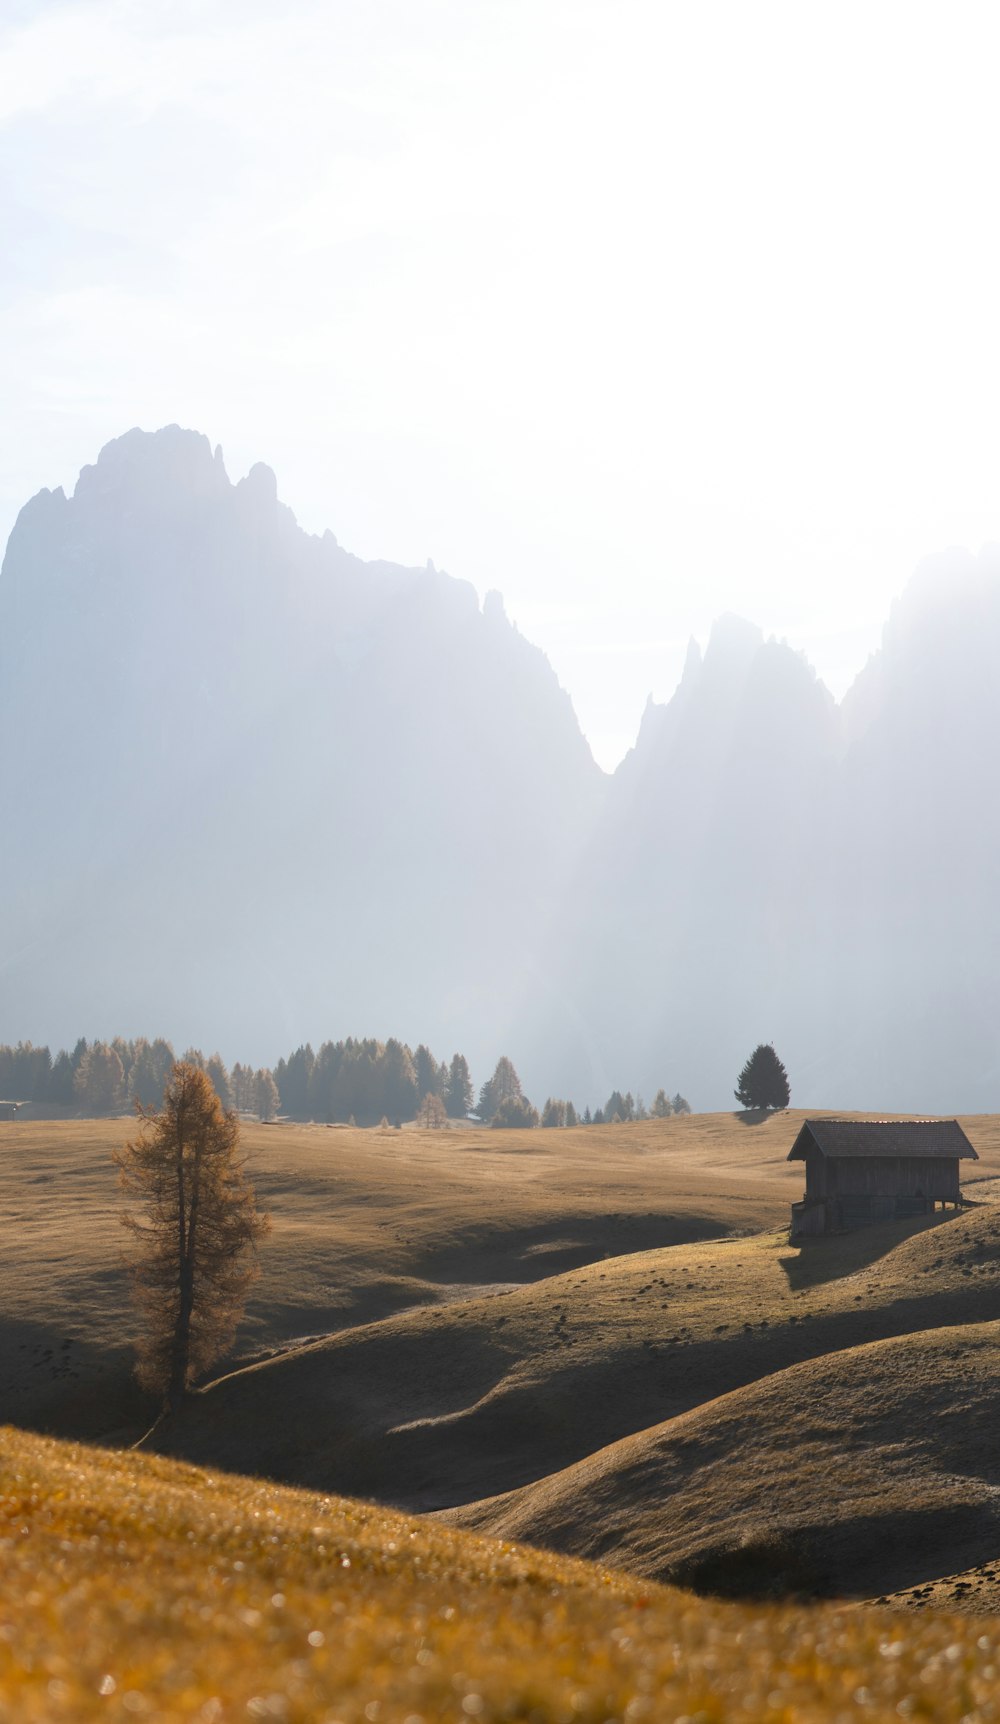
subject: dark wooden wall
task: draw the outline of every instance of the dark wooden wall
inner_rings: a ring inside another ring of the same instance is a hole
[[[923,1196],[940,1200],[958,1201],[960,1189],[959,1160],[955,1157],[931,1157],[893,1158],[861,1157],[825,1158],[816,1151],[808,1151],[806,1157],[806,1201],[849,1195],[892,1196]]]

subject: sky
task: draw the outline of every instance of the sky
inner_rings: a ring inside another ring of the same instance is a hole
[[[805,652],[838,698],[876,646],[890,605],[922,555],[1000,539],[1000,347],[996,281],[996,14],[982,4],[689,0],[230,0],[6,0],[0,7],[0,395],[0,540],[40,486],[71,485],[104,443],[132,426],[191,425],[222,445],[233,478],[266,460],[300,522],[364,556],[437,566],[504,595],[510,616],[549,656],[601,763],[611,769],[632,742],[647,695],[670,697],[691,635],[704,643],[714,616],[734,610]]]

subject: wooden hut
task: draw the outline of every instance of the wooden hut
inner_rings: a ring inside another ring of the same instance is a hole
[[[787,1158],[806,1162],[806,1190],[804,1200],[792,1205],[791,1238],[856,1228],[883,1220],[921,1215],[931,1212],[938,1204],[960,1206],[959,1161],[979,1158],[957,1120],[857,1121],[824,1118],[805,1121]]]

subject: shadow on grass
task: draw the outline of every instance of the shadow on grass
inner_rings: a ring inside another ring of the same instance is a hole
[[[750,1109],[752,1110],[734,1111],[732,1117],[739,1123],[745,1126],[758,1126],[777,1116],[784,1110],[774,1109]]]
[[[444,1287],[451,1283],[532,1283],[600,1260],[723,1237],[728,1229],[708,1215],[664,1212],[610,1212],[604,1215],[574,1214],[569,1208],[561,1218],[528,1223],[508,1222],[501,1214],[464,1229],[460,1240],[429,1244],[413,1266],[413,1275]]]
[[[133,1373],[133,1354],[128,1344],[107,1349],[74,1331],[67,1335],[64,1327],[40,1322],[17,1320],[0,1324],[0,1422],[48,1436],[83,1441],[116,1441],[120,1432],[127,1432],[129,1442],[149,1426],[156,1404],[138,1388]]]
[[[816,1601],[832,1597],[860,1597],[870,1588],[885,1593],[925,1582],[994,1557],[998,1532],[997,1516],[977,1504],[964,1503],[849,1515],[829,1525],[768,1526],[705,1546],[675,1564],[660,1578],[703,1596],[732,1601]]]
[[[710,1545],[673,1565],[665,1578],[671,1583],[702,1596],[729,1601],[815,1601],[831,1597],[834,1588],[817,1552],[815,1537],[799,1529],[776,1528]]]
[[[851,1232],[803,1239],[799,1247],[779,1260],[791,1288],[797,1291],[849,1276],[874,1264],[905,1240],[924,1231],[950,1223],[962,1211],[947,1211],[903,1221],[890,1222],[863,1227]]]

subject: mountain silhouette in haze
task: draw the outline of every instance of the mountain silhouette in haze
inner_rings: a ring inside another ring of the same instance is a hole
[[[580,905],[595,907],[591,940],[578,953],[570,991],[588,1004],[587,1041],[611,1070],[628,1069],[628,1044],[644,1081],[666,1061],[695,1096],[726,1106],[740,1059],[757,1039],[773,1040],[791,1073],[794,1094],[808,1104],[941,1112],[993,1108],[1000,1079],[1000,903],[997,892],[1000,830],[996,741],[1000,734],[1000,553],[989,547],[977,558],[957,550],[922,564],[885,626],[883,641],[838,709],[803,657],[734,617],[717,623],[703,659],[693,648],[679,687],[667,705],[649,704],[634,748],[610,784],[604,819],[590,846]]]
[[[171,427],[151,435],[134,430],[106,447],[69,498],[43,490],[19,515],[0,576],[0,794],[11,813],[0,866],[5,931],[1,1033],[71,1041],[82,1024],[164,1023],[174,1035],[269,1063],[300,1040],[344,1033],[396,1034],[493,1063],[511,1029],[581,828],[596,812],[602,778],[547,660],[509,624],[497,594],[480,607],[471,585],[431,570],[365,562],[299,529],[263,465],[234,486],[204,436]]]
[[[598,769],[548,661],[507,620],[501,601],[439,571],[365,562],[299,528],[263,465],[234,485],[204,436],[172,427],[118,438],[82,473],[72,498],[44,490],[20,512],[0,575],[0,794],[5,812],[0,871],[0,1038],[72,1043],[78,1034],[162,1034],[266,1064],[304,1040],[372,1032],[468,1054],[478,1083],[506,1050],[536,1101],[553,1092],[598,1105],[613,1087],[682,1089],[697,1106],[730,1106],[737,1070],[759,1040],[774,1040],[800,1102],[893,1110],[970,1111],[993,1106],[1000,1077],[997,738],[1000,734],[1000,552],[949,553],[922,566],[888,620],[882,644],[838,708],[803,657],[737,617],[720,619],[667,704],[648,703],[634,748],[610,778]]]

